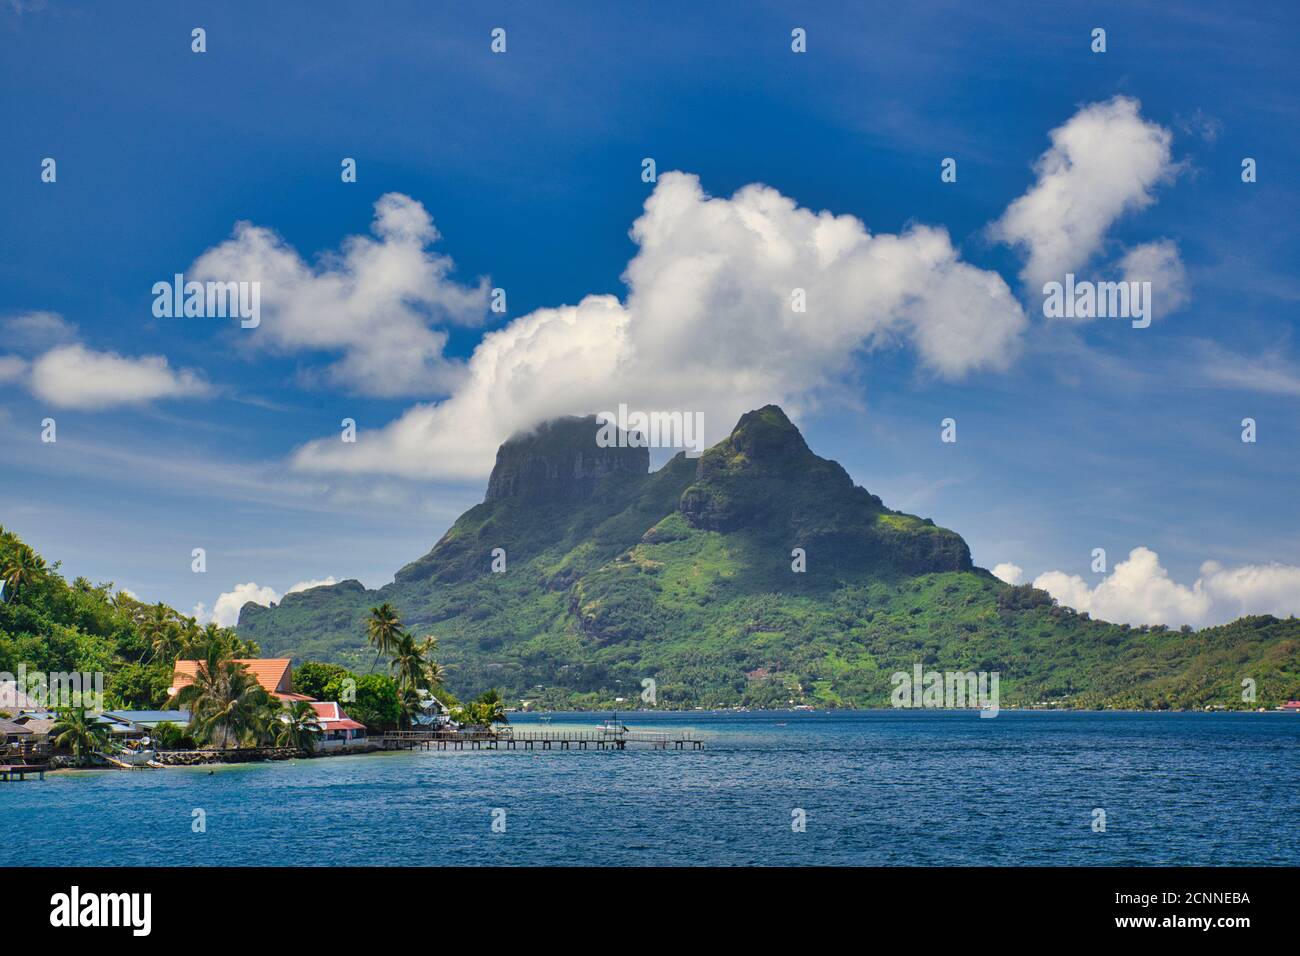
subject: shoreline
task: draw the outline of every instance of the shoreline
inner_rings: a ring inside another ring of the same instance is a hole
[[[214,750],[163,751],[160,765],[128,769],[104,764],[77,766],[66,763],[57,766],[53,761],[67,761],[72,758],[60,755],[51,758],[46,774],[64,774],[158,770],[228,767],[244,764],[271,764],[299,760],[316,760],[336,757],[399,753],[376,743],[306,753],[280,748],[238,748],[224,751]],[[760,710],[746,709],[626,711],[627,716],[657,714],[674,716],[674,724],[679,715],[696,715],[701,717],[724,718],[740,714],[792,718],[815,715],[831,717],[855,714],[874,715],[889,713],[914,714],[918,712],[956,716],[980,713],[976,708],[829,708],[822,710]],[[1002,707],[999,712],[1046,713],[1083,716],[1188,715],[1220,716],[1230,714],[1261,716],[1296,713],[1282,710],[1172,710],[1094,710],[1067,708],[1024,708]],[[528,711],[515,714],[523,717],[569,715],[576,718],[603,711]],[[586,726],[576,721],[558,723],[555,729]],[[532,725],[538,721],[524,720],[521,724]],[[483,752],[493,752],[496,748],[485,748]]]

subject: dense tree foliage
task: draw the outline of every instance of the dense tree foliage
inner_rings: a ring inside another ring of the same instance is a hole
[[[104,673],[108,708],[154,709],[165,705],[176,657],[200,657],[207,647],[216,644],[233,656],[259,656],[257,643],[241,640],[232,629],[199,625],[196,620],[160,603],[148,605],[109,583],[93,584],[81,576],[68,583],[59,572],[59,564],[48,565],[14,534],[0,528],[0,574],[14,574],[15,585],[7,576],[0,606],[0,671],[16,674],[21,664],[29,671]]]

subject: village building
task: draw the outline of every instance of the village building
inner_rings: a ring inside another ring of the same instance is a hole
[[[292,660],[287,658],[271,659],[235,659],[234,663],[243,665],[268,693],[285,703],[313,700],[308,696],[296,693],[292,690]],[[168,692],[169,697],[174,697],[179,690],[193,683],[201,662],[194,660],[176,660],[171,687]]]
[[[0,719],[0,739],[6,747],[19,747],[28,744],[32,735],[32,731],[21,724],[7,719]]]
[[[320,749],[329,750],[364,742],[366,737],[366,726],[350,718],[337,702],[321,702],[293,690],[291,658],[271,659],[236,659],[235,663],[242,664],[267,692],[287,706],[300,702],[310,703],[322,731],[316,739]],[[152,727],[163,720],[171,720],[184,726],[189,723],[189,713],[172,711],[168,712],[114,712],[131,718],[136,724],[149,725],[152,718]],[[200,662],[189,660],[177,660],[168,696],[173,697],[182,688],[194,682]],[[163,714],[184,714],[184,721],[176,720]]]
[[[325,750],[336,749],[364,742],[366,737],[366,726],[348,717],[338,702],[311,702],[310,706],[316,715],[322,731],[317,738],[318,748]]]
[[[142,731],[153,731],[161,723],[171,723],[183,728],[189,724],[191,715],[188,711],[180,710],[118,710],[106,712],[105,716],[116,720],[125,722]]]

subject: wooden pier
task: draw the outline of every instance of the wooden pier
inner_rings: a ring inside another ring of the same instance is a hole
[[[385,749],[496,750],[606,749],[625,750],[629,744],[648,745],[651,749],[704,750],[704,741],[689,731],[674,734],[657,732],[641,732],[629,731],[620,733],[598,730],[519,731],[507,728],[497,731],[460,732],[444,731],[392,731],[374,734],[369,737],[370,742],[382,744]]]
[[[51,768],[47,765],[19,764],[17,765],[5,764],[0,766],[0,781],[8,782],[16,779],[20,781],[30,774],[38,774],[40,781],[44,779],[45,772]]]

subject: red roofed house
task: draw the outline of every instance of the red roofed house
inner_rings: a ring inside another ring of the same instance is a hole
[[[287,706],[297,702],[308,702],[315,713],[322,731],[317,740],[319,748],[327,750],[366,742],[366,726],[348,717],[337,702],[317,702],[312,697],[293,692],[291,659],[236,659],[235,663],[242,664],[267,692]],[[180,689],[193,683],[200,661],[177,659],[169,695],[174,696]]]
[[[348,717],[338,702],[311,702],[311,706],[316,715],[322,731],[317,739],[320,749],[334,749],[364,742],[366,737],[366,729],[364,725]]]
[[[279,659],[236,659],[235,663],[242,664],[268,693],[285,703],[300,701],[312,701],[310,697],[292,692],[292,681],[291,658]],[[182,688],[193,683],[200,661],[177,659],[169,695],[173,696]]]

